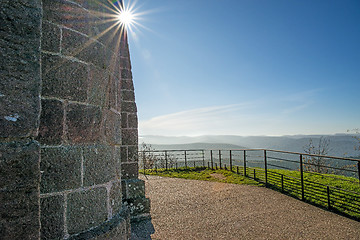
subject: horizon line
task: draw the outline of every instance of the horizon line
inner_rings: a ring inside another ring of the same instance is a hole
[[[322,134],[318,133],[310,134],[294,134],[274,135],[248,135],[228,134],[213,134],[193,135],[171,135],[143,134],[138,134],[139,138],[148,136],[159,137],[188,137],[192,138],[196,137],[213,136],[227,136],[246,137],[278,137],[305,136],[327,136],[346,135],[359,135],[355,133],[344,132],[342,133],[332,133]]]

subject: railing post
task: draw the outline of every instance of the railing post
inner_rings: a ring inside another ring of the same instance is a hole
[[[185,167],[187,170],[187,152],[185,149],[184,153],[185,163]]]
[[[281,191],[284,192],[284,176],[282,173],[281,178]]]
[[[268,178],[267,163],[267,152],[268,151],[264,150],[264,157],[265,171],[265,184],[267,188],[268,185]]]
[[[233,171],[232,160],[232,150],[230,150],[230,171],[232,172]]]
[[[244,150],[244,157],[243,155],[244,159],[244,175],[246,178],[247,173],[246,175],[246,150]]]
[[[331,187],[327,186],[327,195],[328,205],[328,209],[331,209],[330,196],[330,188]]]
[[[213,170],[214,169],[213,158],[213,152],[214,151],[210,150],[211,158],[211,169]]]
[[[204,150],[202,150],[202,154],[203,164],[204,169],[205,167],[205,161]]]
[[[239,167],[237,165],[236,170],[237,174],[239,174]]]
[[[146,174],[146,162],[145,155],[145,151],[142,151],[143,161],[144,174]]]
[[[256,177],[256,169],[253,170],[254,174],[253,172],[254,178],[255,181]]]
[[[168,162],[167,155],[167,151],[165,151],[165,167],[167,171],[168,169]]]
[[[222,165],[221,154],[221,150],[219,150],[219,165],[220,169],[222,169]]]
[[[302,200],[304,200],[305,199],[304,194],[304,184],[303,169],[303,156],[304,155],[300,154],[300,166],[301,182],[301,186]]]

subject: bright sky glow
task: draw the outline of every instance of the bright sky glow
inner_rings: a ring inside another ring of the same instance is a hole
[[[124,28],[132,33],[134,26],[137,30],[137,26],[141,26],[141,24],[137,21],[141,18],[138,17],[142,15],[145,13],[139,12],[136,8],[136,1],[127,0],[129,1],[122,0],[122,4],[119,0],[113,0],[113,4],[116,10],[115,12],[118,23],[122,26],[120,27]]]
[[[126,25],[124,26],[128,26],[132,24],[134,20],[134,16],[133,16],[132,12],[125,10],[124,10],[119,13],[118,18],[120,23]]]
[[[179,1],[157,0],[140,0],[142,11],[149,9],[158,9],[162,10],[148,15],[146,20],[141,20],[151,31],[135,31],[133,37],[129,38],[132,66],[139,120],[139,135],[151,134],[176,136],[181,135],[225,134],[248,135],[326,134],[340,133],[360,126],[360,43],[360,2],[356,0],[335,1],[307,0],[303,1],[263,0],[254,1],[242,0],[227,0],[220,3],[216,0],[189,0]]]
[[[140,32],[140,28],[146,28],[139,22],[142,20],[142,16],[147,14],[147,12],[141,11],[136,7],[137,0],[132,1],[130,0],[106,0],[108,1],[107,5],[99,1],[97,3],[110,13],[94,12],[95,14],[107,19],[99,24],[109,23],[107,22],[113,23],[110,27],[98,35],[98,38],[110,31],[115,33],[119,31],[121,35],[125,35],[129,34],[131,35],[135,34],[135,31]]]

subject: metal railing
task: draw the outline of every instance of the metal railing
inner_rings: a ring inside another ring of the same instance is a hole
[[[165,169],[175,168],[175,169],[183,167],[187,168],[188,167],[194,167],[205,166],[205,150],[159,150],[159,151],[156,150],[152,151],[139,151],[139,159],[140,169],[156,169],[160,168]]]
[[[139,162],[140,168],[145,172],[150,169],[156,171],[159,169],[167,170],[172,169],[200,167],[214,169],[225,169],[253,179],[264,184],[266,187],[270,187],[305,201],[360,219],[360,159],[346,158],[309,154],[276,150],[258,149],[242,149],[238,150],[177,150],[139,151]],[[318,181],[320,176],[321,182]]]

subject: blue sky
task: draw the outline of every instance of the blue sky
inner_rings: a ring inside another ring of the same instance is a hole
[[[360,1],[340,0],[335,1],[327,0],[296,1],[282,0],[188,0],[179,1],[169,0],[137,0],[138,12],[147,12],[139,22],[147,28],[134,29],[129,38],[132,66],[139,120],[139,135],[146,135],[190,136],[199,135],[282,135],[305,134],[333,134],[360,127],[360,93]]]

